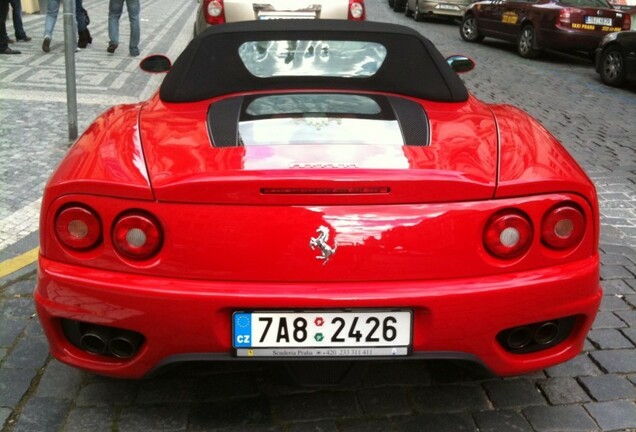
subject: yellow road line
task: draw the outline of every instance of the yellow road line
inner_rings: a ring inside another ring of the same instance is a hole
[[[7,276],[36,261],[38,256],[39,251],[39,247],[37,247],[20,255],[2,262],[0,262],[0,278]]]

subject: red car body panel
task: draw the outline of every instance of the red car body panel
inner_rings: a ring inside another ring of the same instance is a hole
[[[477,361],[499,375],[522,374],[565,361],[579,354],[600,302],[598,239],[599,210],[593,184],[553,136],[523,112],[505,105],[485,105],[471,96],[464,102],[445,103],[414,99],[426,113],[430,131],[430,145],[298,146],[213,147],[208,130],[208,109],[217,99],[186,103],[163,103],[157,95],[142,105],[116,107],[106,112],[79,138],[49,182],[42,202],[38,283],[35,295],[36,307],[54,356],[65,363],[98,373],[137,379],[167,363],[184,360],[233,358],[232,314],[237,311],[280,310],[333,310],[404,309],[412,312],[411,358],[462,358]],[[134,356],[124,359],[86,352],[63,327],[68,321],[124,329],[144,336]],[[132,211],[153,215],[163,238],[161,250],[139,261],[117,250],[115,231],[118,219]],[[525,215],[530,225],[528,249],[508,259],[496,258],[485,244],[486,230],[494,216],[507,209]],[[517,353],[504,349],[498,335],[515,327],[571,318],[571,326],[559,341],[535,352]],[[55,232],[60,212],[77,204],[93,209],[101,230],[100,241],[90,249],[70,249]],[[584,222],[580,240],[570,248],[556,249],[546,244],[541,229],[547,214],[563,202],[579,210]],[[329,228],[338,251],[325,263],[309,244],[319,226]]]

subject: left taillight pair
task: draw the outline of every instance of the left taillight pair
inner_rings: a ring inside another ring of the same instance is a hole
[[[365,13],[364,0],[349,0],[349,8],[348,19],[357,21],[365,19]]]
[[[153,257],[162,246],[163,236],[160,224],[153,216],[144,211],[132,210],[118,216],[113,223],[111,233],[112,243],[117,252],[127,258],[135,260],[143,260]],[[102,223],[96,212],[87,206],[76,204],[65,207],[58,212],[55,218],[55,232],[58,239],[64,246],[74,251],[84,252],[92,250],[101,244],[104,236]]]
[[[212,25],[221,24],[225,23],[225,19],[224,4],[223,0],[204,0],[203,9],[205,20],[208,24]]]
[[[531,247],[534,237],[534,229],[530,217],[517,209],[507,209],[499,212],[492,216],[486,225],[483,237],[484,245],[490,254],[500,259],[510,259],[519,257],[527,252]],[[586,228],[586,220],[583,212],[574,203],[563,203],[552,208],[544,215],[541,221],[540,236],[541,243],[549,249],[557,251],[565,251],[574,249],[583,239]]]

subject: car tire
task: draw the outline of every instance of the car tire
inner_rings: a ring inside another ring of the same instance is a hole
[[[418,0],[416,0],[415,3],[415,8],[413,14],[413,19],[417,22],[421,22],[423,19],[423,14],[421,13]]]
[[[484,36],[480,34],[477,25],[477,23],[475,18],[471,13],[463,18],[459,28],[462,39],[468,42],[478,42],[484,39]]]
[[[600,75],[603,82],[608,85],[618,87],[623,85],[626,80],[625,60],[618,46],[614,45],[607,48],[601,53],[600,60]]]
[[[405,4],[405,6],[404,13],[406,17],[410,17],[413,16],[413,11],[409,8],[409,4],[408,0],[407,1]]]
[[[535,37],[535,33],[534,29],[532,25],[525,25],[522,29],[518,37],[517,44],[517,50],[520,56],[524,58],[531,59],[537,58],[541,51],[535,48],[534,49]]]

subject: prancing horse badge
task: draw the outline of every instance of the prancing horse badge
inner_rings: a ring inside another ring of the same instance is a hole
[[[316,256],[316,259],[323,260],[323,265],[325,265],[336,251],[338,246],[337,242],[334,241],[333,249],[327,242],[329,241],[329,228],[325,226],[321,226],[315,231],[319,233],[317,237],[309,239],[309,245],[313,251],[317,248],[321,250],[321,255]]]

